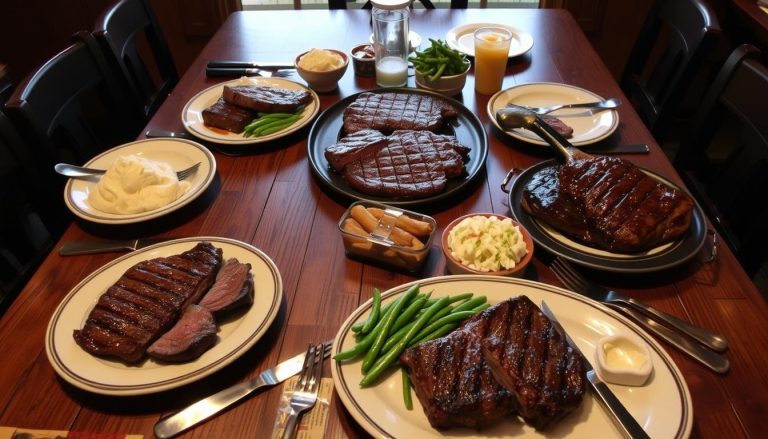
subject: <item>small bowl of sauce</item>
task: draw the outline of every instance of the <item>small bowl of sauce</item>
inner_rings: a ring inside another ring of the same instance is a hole
[[[631,386],[642,386],[648,379],[653,369],[650,349],[645,342],[636,337],[621,335],[614,335],[600,338],[596,347],[596,356],[599,374],[602,379],[610,383]]]

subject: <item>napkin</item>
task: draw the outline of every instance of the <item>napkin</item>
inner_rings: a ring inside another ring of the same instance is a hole
[[[112,434],[100,433],[78,432],[55,430],[26,429],[14,427],[0,426],[0,439],[92,439],[143,439],[144,435],[128,434]]]

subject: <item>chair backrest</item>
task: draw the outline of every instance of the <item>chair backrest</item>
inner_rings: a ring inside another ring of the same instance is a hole
[[[148,0],[119,0],[104,12],[95,25],[94,35],[106,52],[110,53],[110,59],[126,77],[135,96],[142,106],[146,121],[152,116],[178,82],[178,76],[172,56],[157,19]]]
[[[631,51],[620,82],[621,87],[653,134],[658,137],[673,121],[688,90],[705,59],[714,46],[720,33],[719,23],[712,8],[703,0],[656,0],[645,22]]]
[[[759,50],[750,45],[742,45],[735,49],[728,58],[704,98],[689,135],[682,141],[674,163],[722,236],[727,240],[748,273],[754,273],[768,256],[768,237],[765,232],[768,216],[768,70]]]
[[[126,95],[126,88],[121,78],[108,65],[96,42],[88,32],[82,31],[77,33],[74,43],[29,74],[25,80],[16,87],[5,106],[5,112],[22,137],[26,146],[32,150],[42,175],[53,177],[53,166],[58,162],[81,164],[103,151],[119,144],[134,140],[144,125],[135,105],[129,105],[132,98]],[[63,188],[63,179],[57,184]]]

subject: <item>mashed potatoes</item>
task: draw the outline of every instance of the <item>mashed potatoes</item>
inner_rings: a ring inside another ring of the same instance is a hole
[[[119,157],[101,178],[95,189],[88,194],[88,201],[93,207],[106,213],[119,214],[134,214],[154,210],[164,206],[174,201],[187,192],[190,186],[189,182],[179,181],[174,170],[167,163],[152,161],[139,156],[131,155]]]
[[[306,70],[318,72],[322,72],[334,70],[343,66],[344,64],[344,60],[342,56],[330,50],[318,49],[312,49],[299,59],[298,64],[300,67]]]
[[[449,233],[447,241],[450,253],[455,258],[462,264],[474,270],[485,272],[495,271],[514,268],[527,252],[526,246],[519,228],[508,217],[502,220],[493,216],[489,217],[478,215],[461,220]]]

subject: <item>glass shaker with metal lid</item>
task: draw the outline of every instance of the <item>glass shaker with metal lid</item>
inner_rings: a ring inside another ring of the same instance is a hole
[[[409,6],[412,0],[372,0],[372,22],[374,34],[374,43],[376,74],[376,83],[382,87],[401,87],[407,85],[407,80],[409,45]]]

